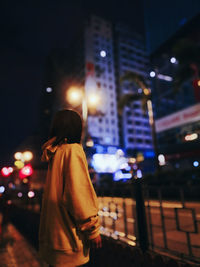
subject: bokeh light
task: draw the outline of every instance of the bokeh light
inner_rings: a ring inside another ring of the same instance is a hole
[[[47,87],[46,90],[46,92],[51,93],[52,92],[52,88],[51,87]]]
[[[24,163],[20,160],[18,160],[14,162],[14,165],[19,169],[23,168],[24,167]]]
[[[106,58],[106,52],[107,51],[104,50],[100,51],[100,56],[104,58],[105,56]]]
[[[14,154],[14,158],[17,160],[22,160],[22,153],[21,152],[17,152]]]
[[[26,151],[24,152],[23,153],[23,157],[24,161],[28,161],[32,160],[33,156],[33,153],[30,151]]]
[[[194,161],[193,164],[194,167],[198,167],[199,166],[199,162],[198,161]]]
[[[18,192],[17,196],[18,194],[18,197],[22,198],[21,197],[23,196],[22,192]]]
[[[73,105],[77,105],[81,104],[83,97],[83,93],[81,89],[74,87],[72,87],[68,89],[66,93],[66,99],[69,103]]]
[[[31,198],[32,198],[36,195],[35,194],[33,191],[29,191],[28,193],[28,197]]]
[[[150,77],[153,77],[151,78],[155,77],[156,73],[153,71],[150,72]]]
[[[10,175],[10,171],[8,167],[3,167],[1,170],[1,174],[5,177],[9,176]]]
[[[4,193],[5,191],[5,187],[4,186],[0,186],[0,193]]]

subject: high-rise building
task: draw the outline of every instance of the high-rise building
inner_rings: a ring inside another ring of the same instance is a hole
[[[120,24],[114,25],[109,21],[95,15],[91,15],[85,20],[80,31],[70,47],[62,51],[56,51],[50,56],[49,61],[50,70],[48,71],[45,87],[49,88],[45,95],[54,94],[52,106],[52,113],[61,108],[68,107],[72,107],[67,95],[72,88],[82,90],[83,101],[73,107],[81,113],[86,101],[88,113],[87,120],[87,134],[99,148],[104,148],[104,152],[108,152],[107,147],[119,148],[123,148],[128,156],[136,156],[138,152],[152,151],[152,142],[150,126],[147,112],[142,110],[141,101],[135,101],[129,104],[125,107],[123,116],[119,118],[117,105],[120,97],[129,92],[138,94],[141,91],[132,83],[128,82],[120,83],[120,77],[127,71],[131,71],[142,75],[148,83],[148,59],[145,48],[145,41],[141,36],[135,33],[127,26]],[[95,110],[90,107],[89,97],[93,95],[97,96],[99,101]]]
[[[132,31],[128,26],[121,24],[117,24],[115,27],[115,48],[116,73],[118,88],[118,94],[119,98],[126,94],[141,94],[142,89],[137,87],[134,82],[126,81],[120,82],[122,76],[127,72],[132,72],[141,75],[145,79],[147,84],[149,83],[148,68],[149,70],[149,61],[146,50],[145,46],[145,42],[144,38],[140,35]],[[147,111],[142,109],[142,105],[140,100],[131,102],[125,106],[123,114],[121,120],[121,128],[122,144],[128,154],[135,156],[139,152],[149,151],[152,150],[152,142],[151,131]]]
[[[118,125],[117,102],[115,72],[114,63],[113,40],[112,24],[108,21],[96,16],[91,16],[87,21],[85,29],[85,89],[86,95],[90,95],[93,92],[99,95],[100,103],[100,108],[99,108],[103,115],[101,116],[88,116],[88,130],[91,137],[97,138],[99,144],[104,145],[108,145],[119,146],[119,132]]]
[[[192,167],[192,162],[200,159],[199,148],[200,125],[199,121],[200,115],[200,88],[198,85],[198,76],[191,67],[192,63],[195,65],[195,59],[198,63],[199,54],[197,48],[200,44],[199,15],[192,19],[187,23],[151,55],[151,61],[152,67],[150,74],[152,83],[153,101],[155,108],[156,127],[159,152],[164,155],[169,163],[168,166],[180,166],[181,163],[183,167]],[[188,42],[193,46],[193,49],[185,50],[185,55],[181,51]],[[174,81],[182,79],[181,87],[177,88]],[[176,58],[175,51],[179,51],[178,53],[181,58]],[[183,70],[187,70],[184,74]],[[177,79],[177,75],[179,75],[179,79]]]

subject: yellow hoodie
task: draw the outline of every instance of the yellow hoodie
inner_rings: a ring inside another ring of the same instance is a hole
[[[62,267],[66,266],[69,267],[81,265],[89,261],[89,240],[96,238],[99,234],[98,206],[97,199],[94,189],[89,176],[86,157],[81,144],[64,144],[52,147],[52,144],[55,139],[50,139],[43,147],[43,153],[42,160],[49,162],[46,182],[44,190],[41,214],[40,219],[39,242],[39,252],[42,258],[50,265]]]

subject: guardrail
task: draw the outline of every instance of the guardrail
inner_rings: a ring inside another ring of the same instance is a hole
[[[117,240],[121,240],[133,246],[140,246],[143,252],[148,249],[159,252],[169,254],[177,258],[187,260],[196,263],[200,263],[200,201],[196,199],[199,195],[191,194],[191,192],[197,192],[197,187],[192,188],[173,186],[152,186],[144,184],[136,179],[132,184],[123,186],[123,184],[106,188],[98,188],[97,193],[99,197],[100,206],[100,210],[99,214],[101,219],[102,228],[101,229],[102,234],[112,237]]]
[[[137,179],[128,184],[124,183],[113,183],[108,186],[105,185],[96,189],[99,200],[100,209],[99,213],[101,222],[101,233],[105,236],[111,237],[116,240],[122,241],[127,244],[133,247],[140,247],[143,252],[152,251],[170,255],[178,259],[195,263],[200,264],[200,199],[198,199],[200,190],[197,186],[192,187],[168,186],[155,186],[144,184],[143,180]],[[24,214],[29,211],[32,211],[36,219],[35,224],[36,229],[38,224],[41,198],[41,192],[35,192],[35,197],[31,199],[26,197],[13,199],[13,203],[24,210]],[[26,228],[23,224],[23,218],[13,215],[13,221],[20,224],[22,228],[26,230]],[[29,231],[29,225],[27,225],[27,234]],[[11,210],[14,215],[15,209]],[[13,195],[17,196],[17,192]],[[28,215],[24,217],[28,218]]]

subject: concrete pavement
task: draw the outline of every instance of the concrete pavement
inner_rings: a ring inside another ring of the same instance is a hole
[[[1,233],[0,246],[0,267],[47,267],[47,265],[43,263],[39,257],[37,252],[19,232],[12,224],[8,224],[7,229],[7,230],[4,229],[3,237]]]

